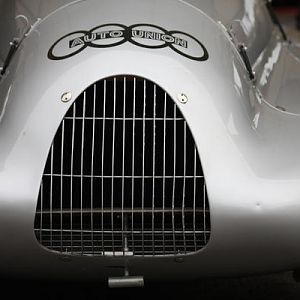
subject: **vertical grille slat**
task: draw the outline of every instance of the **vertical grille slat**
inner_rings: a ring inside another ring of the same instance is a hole
[[[182,203],[182,225],[183,233],[182,231],[183,237],[184,247],[184,251],[186,254],[186,246],[185,227],[185,203],[186,185],[186,158],[187,160],[186,153],[186,145],[187,141],[186,134],[186,121],[184,124],[184,139],[183,137],[184,142],[183,161],[183,189],[182,194],[183,192]]]
[[[39,241],[42,245],[43,243],[43,215],[41,212],[40,216],[39,225]],[[43,193],[43,180],[41,183],[39,198],[40,204],[40,211],[43,212],[43,200],[44,202]],[[37,222],[38,221],[35,221],[35,231],[37,227]],[[37,214],[36,219],[38,218],[38,215]]]
[[[143,83],[144,84],[143,89],[143,126],[142,124],[143,130],[143,134],[142,141],[143,139],[142,159],[142,212],[141,216],[142,220],[142,254],[144,254],[144,217],[145,197],[145,152],[145,128],[146,124],[145,124],[146,104],[146,88],[147,90],[146,84],[146,80],[144,80]]]
[[[207,243],[206,230],[206,212],[205,214],[206,208],[206,199],[207,201],[206,196],[207,196],[206,189],[206,184],[204,183],[203,187],[204,203],[204,212],[203,216],[204,222],[203,221],[204,227],[204,241],[205,245]]]
[[[96,119],[95,121],[96,99],[96,84],[94,84],[93,87],[93,109],[92,116],[93,114],[92,121],[92,142],[91,161],[91,171],[90,190],[91,196],[90,200],[91,204],[90,208],[91,210],[90,218],[91,228],[91,238],[92,254],[94,254],[94,225],[93,216],[94,210],[93,212],[94,206],[94,199],[93,201],[94,195],[94,179],[93,181],[94,173],[94,166],[95,138],[95,125]]]
[[[65,128],[64,130],[65,124],[65,120],[62,121],[61,140],[61,166],[60,172],[61,170],[60,183],[60,225],[60,231],[61,229],[60,238],[60,250],[62,253],[63,249],[63,202],[64,182],[63,178],[64,168],[64,136]]]
[[[166,106],[167,100],[167,95],[165,91],[164,96],[164,100],[163,119],[163,134],[164,132],[163,139],[163,180],[162,178],[163,184],[162,196],[163,200],[163,216],[162,220],[163,242],[163,252],[165,255],[165,233],[164,235],[165,229],[165,199],[166,193],[165,186],[166,166],[166,110],[167,110]]]
[[[134,228],[134,206],[135,188],[134,183],[135,185],[135,178],[134,180],[135,172],[135,127],[136,107],[136,78],[134,78],[133,81],[134,84],[133,89],[133,119],[132,142],[132,170],[131,175],[132,173],[132,178],[131,185],[132,183],[131,190],[131,197],[132,195],[131,201],[132,213],[131,217],[132,219],[131,223],[132,243],[132,249],[134,253],[135,251],[135,247]]]
[[[194,241],[194,245],[195,251],[197,250],[196,235],[196,212],[195,214],[196,208],[196,184],[197,166],[197,149],[195,145],[194,147],[194,184],[193,189],[194,187],[193,194],[193,227]],[[205,206],[204,209],[205,211]],[[205,224],[205,221],[204,222]]]
[[[174,118],[173,131],[173,135],[174,139],[173,140],[174,149],[173,156],[174,154],[173,161],[173,173],[172,192],[172,224],[173,236],[173,240],[174,252],[176,252],[176,247],[175,228],[175,217],[174,213],[175,205],[175,196],[176,170],[176,162],[177,154],[176,147],[177,141],[176,137],[177,133],[176,128],[176,114],[177,110],[175,102],[174,104]]]
[[[40,244],[53,251],[74,255],[103,256],[170,256],[190,254],[202,249],[208,242],[210,234],[210,217],[206,186],[196,145],[189,127],[176,104],[165,91],[152,82],[143,78],[131,76],[117,76],[99,81],[88,88],[76,99],[62,121],[50,149],[41,184],[35,220],[35,233]]]
[[[104,91],[103,100],[104,98],[103,105],[103,121],[102,125],[103,129],[102,134],[102,146],[101,150],[102,150],[101,170],[101,177],[102,175],[101,182],[101,228],[102,236],[101,234],[102,242],[102,251],[103,255],[105,254],[104,243],[104,212],[103,214],[104,208],[104,159],[105,139],[105,131],[106,125],[105,121],[106,113],[106,105],[107,99],[106,94],[107,84],[106,80],[104,80],[104,84],[103,93]]]
[[[75,128],[76,122],[75,124],[76,116],[76,106],[77,102],[75,102],[73,106],[73,110],[72,129],[72,140],[71,159],[71,174],[70,197],[70,229],[71,247],[71,252],[73,252],[73,212],[72,214],[73,206],[73,177],[74,157],[74,153],[75,135]]]
[[[154,228],[155,216],[154,212],[155,206],[155,166],[156,168],[155,161],[156,139],[156,85],[154,85],[154,95],[153,114],[153,138],[152,157],[152,169],[153,167],[152,174],[152,209],[151,222],[152,228],[151,226],[152,232],[152,248],[153,254],[155,254],[155,250]]]
[[[122,147],[123,145],[122,154],[122,214],[121,219],[122,225],[121,223],[122,229],[122,235],[123,251],[123,255],[125,255],[125,252],[128,251],[127,246],[127,233],[124,237],[124,221],[126,226],[126,232],[127,230],[127,223],[128,219],[124,220],[124,199],[125,175],[125,149],[126,145],[125,142],[126,122],[126,77],[124,77],[123,87],[124,91],[123,102],[123,121],[122,126],[123,124],[122,141]]]
[[[84,92],[83,107],[82,125],[81,134],[81,148],[80,167],[80,208],[81,212],[80,217],[81,240],[81,243],[82,253],[84,252],[83,237],[83,212],[82,214],[83,206],[83,192],[84,194],[83,187],[83,166],[84,160],[84,151],[85,127],[85,120],[86,100],[86,92]]]
[[[112,135],[112,150],[111,169],[111,175],[112,173],[111,182],[111,223],[112,243],[112,247],[113,255],[115,255],[115,249],[114,222],[114,172],[115,152],[115,127],[116,123],[115,119],[116,107],[116,78],[114,78],[113,81],[113,116]]]
[[[50,176],[50,211],[50,242],[51,248],[53,245],[53,239],[52,235],[53,225],[53,211],[52,213],[53,207],[53,154],[54,144],[52,144],[50,152],[51,165]]]

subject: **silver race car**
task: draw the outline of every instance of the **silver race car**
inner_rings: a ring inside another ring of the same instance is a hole
[[[110,287],[141,286],[148,280],[193,279],[216,276],[237,276],[300,269],[300,48],[289,40],[273,12],[269,1],[259,0],[35,0],[0,0],[0,245],[0,274],[7,276],[108,281]]]

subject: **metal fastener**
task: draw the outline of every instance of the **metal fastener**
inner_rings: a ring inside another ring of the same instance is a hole
[[[64,102],[69,102],[72,98],[72,93],[71,92],[67,92],[63,94],[61,98],[61,101]]]
[[[178,98],[179,102],[183,103],[181,104],[186,104],[188,101],[188,97],[184,94],[182,93],[178,95]]]

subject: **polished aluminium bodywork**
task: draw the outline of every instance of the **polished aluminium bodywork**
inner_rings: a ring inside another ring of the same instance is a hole
[[[299,138],[300,118],[299,92],[300,82],[299,48],[284,40],[278,28],[272,21],[263,0],[234,0],[230,1],[216,0],[143,0],[90,0],[82,1],[2,0],[0,4],[1,24],[0,66],[4,64],[9,50],[9,43],[15,39],[20,43],[0,83],[0,234],[1,238],[0,257],[0,270],[2,275],[46,278],[95,279],[100,281],[110,276],[123,276],[122,266],[127,267],[132,275],[143,275],[145,279],[196,278],[212,276],[231,276],[296,269],[300,268],[300,142]],[[72,257],[50,252],[39,245],[34,235],[33,226],[40,183],[49,149],[59,124],[73,102],[61,102],[61,96],[66,92],[71,92],[73,101],[92,83],[104,78],[121,74],[131,74],[148,78],[161,86],[176,102],[179,94],[187,94],[188,102],[179,106],[191,129],[198,147],[207,184],[210,205],[212,232],[208,245],[196,254],[181,259],[150,257],[144,258]],[[99,50],[90,48],[71,58],[59,61],[48,60],[47,54],[53,43],[66,34],[108,23],[118,23],[129,25],[140,23],[155,24],[171,30],[179,30],[193,35],[203,43],[209,52],[209,59],[204,62],[190,60],[166,48],[158,50],[146,49],[127,43],[117,47]],[[247,56],[256,75],[252,81],[238,50],[243,43],[247,48]]]

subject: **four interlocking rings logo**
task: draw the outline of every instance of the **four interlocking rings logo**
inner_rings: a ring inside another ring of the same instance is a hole
[[[83,30],[70,33],[64,36],[54,43],[48,53],[48,58],[52,60],[61,60],[66,59],[78,54],[89,47],[96,48],[106,48],[119,46],[127,42],[128,42],[137,46],[150,49],[160,49],[168,47],[177,53],[189,59],[197,61],[204,61],[208,60],[209,56],[207,49],[200,41],[191,35],[180,31],[168,31],[161,27],[156,25],[144,24],[135,24],[131,26],[127,26],[120,24],[112,23],[95,27],[88,31]]]

